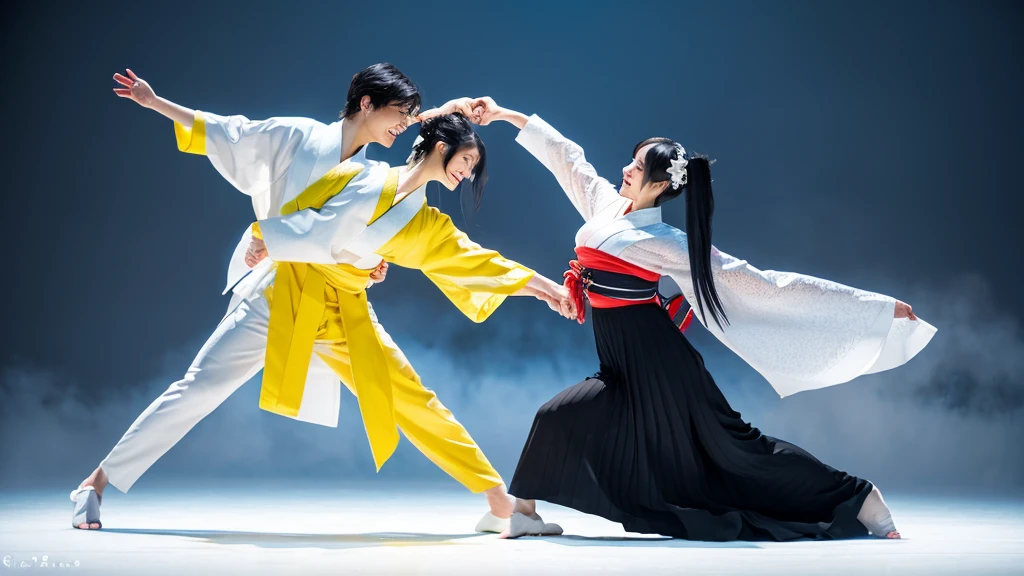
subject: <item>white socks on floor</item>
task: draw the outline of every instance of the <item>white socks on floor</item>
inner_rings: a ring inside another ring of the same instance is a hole
[[[552,536],[561,535],[563,531],[559,525],[551,523],[545,523],[539,515],[528,516],[518,512],[513,514],[510,520],[509,534],[507,538],[517,538],[523,536]]]
[[[866,498],[857,518],[874,536],[881,538],[887,538],[889,534],[894,533],[898,534],[889,510],[883,499],[881,494],[877,487],[873,487],[871,492]]]
[[[496,516],[487,511],[475,527],[475,532],[488,533],[501,533],[510,527],[510,519],[507,518],[503,519]]]

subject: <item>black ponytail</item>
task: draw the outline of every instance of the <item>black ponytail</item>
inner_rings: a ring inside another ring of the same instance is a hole
[[[667,187],[655,201],[655,206],[659,206],[684,192],[686,196],[686,212],[685,231],[687,238],[692,283],[697,299],[697,306],[705,325],[707,325],[705,305],[719,328],[729,323],[714,283],[711,261],[712,239],[712,219],[714,204],[709,159],[700,155],[687,154],[688,163],[686,167],[687,177],[685,183],[674,189],[669,171],[673,160],[677,160],[680,149],[673,140],[662,138],[652,138],[639,143],[634,150],[634,156],[643,147],[653,143],[644,160],[645,167],[643,184],[650,182],[667,182]]]
[[[711,265],[712,235],[712,218],[714,207],[710,166],[707,157],[697,157],[691,158],[687,166],[688,180],[685,186],[686,198],[686,220],[685,231],[687,235],[691,272],[691,276],[698,299],[698,308],[706,325],[704,304],[707,303],[713,318],[718,326],[722,329],[722,322],[728,323],[721,301],[714,284]]]

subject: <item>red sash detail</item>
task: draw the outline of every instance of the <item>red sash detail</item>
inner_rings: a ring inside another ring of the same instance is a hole
[[[575,250],[579,259],[570,261],[570,268],[563,274],[564,284],[574,300],[577,312],[577,321],[582,325],[585,321],[586,309],[584,299],[589,300],[593,308],[613,308],[653,303],[661,306],[661,300],[657,295],[647,300],[638,301],[622,300],[598,294],[587,292],[582,276],[584,269],[592,269],[630,275],[652,282],[660,280],[661,275],[596,249],[585,247],[579,247]],[[672,300],[668,314],[673,319],[685,300],[681,296]],[[691,310],[680,325],[680,331],[685,331],[693,317]]]
[[[578,247],[576,251],[579,261],[584,267],[610,272],[632,275],[648,281],[658,281],[661,275],[596,249],[587,247]]]

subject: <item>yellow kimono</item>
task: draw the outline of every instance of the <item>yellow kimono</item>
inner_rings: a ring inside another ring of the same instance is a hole
[[[297,410],[322,401],[323,379],[307,374],[313,361],[327,365],[356,396],[378,470],[398,446],[398,427],[424,455],[473,492],[482,492],[503,482],[464,428],[423,383],[387,332],[372,319],[366,292],[370,275],[382,259],[421,271],[474,322],[483,322],[508,296],[523,287],[535,273],[495,252],[483,249],[455,228],[450,218],[428,206],[422,189],[394,204],[398,171],[366,158],[365,150],[339,166],[342,124],[323,125],[307,119],[277,118],[261,121],[197,112],[192,127],[174,125],[179,151],[204,155],[235,188],[251,197],[258,221],[251,232],[262,235],[270,256],[250,272],[239,265],[251,234],[243,235],[228,273],[228,285],[237,297],[262,289],[271,306],[260,407],[275,413],[302,419]],[[325,409],[306,421],[330,424]]]
[[[262,219],[252,227],[253,234],[264,237],[276,276],[264,293],[270,303],[270,320],[260,408],[295,418],[302,403],[311,356],[318,355],[356,396],[378,471],[398,445],[398,428],[428,458],[474,492],[482,492],[503,482],[466,430],[423,384],[399,348],[381,327],[372,320],[365,293],[370,273],[381,260],[423,271],[467,317],[478,323],[484,320],[509,296],[524,287],[535,272],[474,243],[443,214],[426,204],[422,189],[395,203],[398,171],[360,157],[361,162],[345,162],[330,170],[291,200],[282,197],[278,217]],[[191,130],[175,126],[181,150],[203,154],[192,142],[211,142],[204,117],[198,115]],[[371,216],[366,217],[367,201],[374,203]]]

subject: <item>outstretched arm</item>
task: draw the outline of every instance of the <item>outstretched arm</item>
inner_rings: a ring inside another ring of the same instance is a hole
[[[542,163],[554,175],[574,206],[587,221],[600,212],[615,204],[623,204],[628,201],[620,197],[615,187],[607,180],[599,176],[592,164],[587,161],[582,147],[564,136],[536,115],[529,117],[520,112],[499,106],[489,96],[473,99],[463,98],[450,101],[440,108],[429,110],[419,115],[422,121],[442,114],[461,112],[478,125],[486,125],[497,120],[506,121],[520,129],[516,140]]]
[[[534,275],[526,285],[511,296],[532,296],[546,303],[552,310],[569,319],[577,319],[577,313],[575,304],[565,287],[538,273]]]
[[[113,90],[118,96],[129,99],[146,108],[154,110],[173,121],[178,148],[183,152],[207,156],[219,173],[240,191],[251,196],[258,196],[268,191],[274,183],[286,173],[298,149],[320,124],[308,118],[275,118],[253,121],[243,116],[223,116],[191,109],[157,96],[151,86],[128,68],[127,75],[115,74],[113,79],[121,85]]]
[[[894,368],[908,361],[924,347],[935,333],[935,328],[917,317],[909,305],[888,296],[855,288],[821,278],[790,272],[757,269],[746,261],[712,248],[711,263],[715,285],[729,322],[720,327],[709,317],[705,323],[691,278],[687,238],[681,231],[664,227],[651,237],[627,246],[618,256],[624,260],[672,278],[679,286],[694,311],[694,316],[719,340],[764,376],[782,396],[846,382],[861,375]]]
[[[564,287],[511,260],[470,240],[467,235],[453,225],[450,218],[432,207],[425,206],[400,233],[415,238],[415,242],[397,244],[392,248],[385,248],[381,256],[397,265],[420,270],[468,317],[476,322],[481,322],[493,313],[507,296],[532,296],[547,303],[551,309],[568,318],[575,318],[572,300]]]

